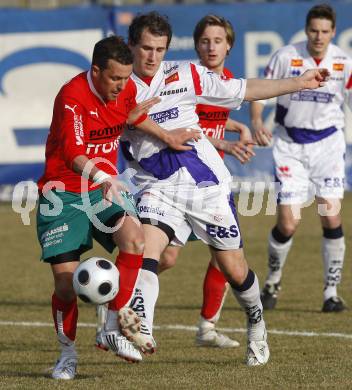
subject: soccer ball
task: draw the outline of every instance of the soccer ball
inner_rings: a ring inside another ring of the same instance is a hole
[[[73,275],[73,287],[77,296],[83,301],[87,303],[98,304],[104,304],[112,300],[116,295],[119,289],[119,272],[115,265],[109,260],[99,257],[91,257],[80,264],[75,271]]]

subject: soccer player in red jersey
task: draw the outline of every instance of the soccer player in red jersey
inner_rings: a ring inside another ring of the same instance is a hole
[[[178,129],[173,133],[167,133],[146,115],[151,106],[160,100],[156,97],[136,105],[134,84],[129,78],[132,71],[132,55],[127,45],[118,37],[108,37],[95,44],[90,71],[79,74],[63,86],[55,99],[53,117],[47,142],[45,171],[38,183],[40,198],[37,216],[37,226],[38,238],[42,248],[42,259],[51,265],[55,287],[52,299],[52,311],[56,330],[61,349],[61,355],[54,368],[52,375],[53,379],[73,379],[76,373],[77,355],[74,342],[76,334],[78,313],[76,296],[72,284],[72,276],[79,263],[80,255],[92,247],[93,238],[111,253],[117,245],[119,252],[115,263],[120,273],[120,287],[116,298],[110,302],[103,338],[106,347],[121,357],[132,362],[141,360],[140,352],[119,332],[118,317],[123,316],[133,323],[139,320],[136,314],[127,307],[142,263],[144,243],[144,235],[137,217],[136,210],[125,184],[116,178],[117,150],[120,136],[127,121],[163,141],[171,147],[181,150],[189,150],[184,142],[197,137],[196,133],[188,129]]]
[[[218,150],[222,157],[227,153],[233,155],[242,163],[248,162],[254,154],[252,150],[253,141],[249,128],[245,125],[229,118],[230,110],[222,107],[198,104],[196,108],[200,126],[211,142]],[[222,305],[229,286],[213,255],[212,255],[205,277],[203,287],[203,302],[196,340],[196,345],[226,348],[239,346],[238,342],[216,331],[215,326],[219,318]],[[215,15],[207,15],[198,22],[193,33],[195,48],[202,65],[225,78],[232,78],[233,74],[225,66],[225,61],[235,41],[235,34],[231,24],[223,18]],[[182,247],[169,245],[164,252],[159,264],[159,272],[169,268],[174,265]],[[225,131],[240,132],[240,140],[233,142],[224,139]]]

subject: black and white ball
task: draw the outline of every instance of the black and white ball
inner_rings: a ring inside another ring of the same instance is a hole
[[[92,257],[82,262],[75,271],[73,277],[73,287],[77,296],[83,301],[87,303],[98,304],[104,304],[112,300],[116,295],[119,289],[119,272],[115,265],[109,260],[99,257]]]

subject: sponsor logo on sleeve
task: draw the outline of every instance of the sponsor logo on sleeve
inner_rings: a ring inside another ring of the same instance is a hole
[[[303,65],[303,59],[291,59],[291,66],[294,67],[302,67]]]
[[[293,69],[291,72],[291,75],[294,76],[299,76],[301,73],[301,71],[297,69]]]
[[[74,130],[76,141],[76,145],[79,146],[84,144],[83,140],[84,134],[83,129],[82,116],[75,113],[75,109],[77,106],[76,104],[72,107],[67,104],[65,104],[64,108],[69,110],[73,112],[74,118],[73,117],[74,125]]]

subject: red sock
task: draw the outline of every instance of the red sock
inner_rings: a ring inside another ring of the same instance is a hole
[[[225,289],[226,280],[224,274],[209,263],[209,264],[203,285],[203,303],[201,313],[202,317],[209,321],[216,316],[216,315],[221,308]]]
[[[140,269],[142,265],[143,255],[132,254],[120,251],[115,263],[118,269],[120,274],[119,285],[119,290],[114,300],[109,303],[109,310],[118,310],[125,306],[128,303],[132,296],[137,278]]]
[[[54,293],[52,296],[52,312],[56,331],[58,335],[59,341],[65,344],[67,343],[74,342],[76,335],[77,324],[78,314],[77,299],[76,298],[72,301],[68,303],[62,300]]]

